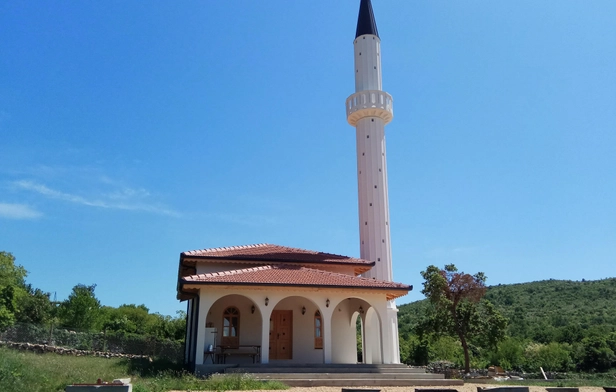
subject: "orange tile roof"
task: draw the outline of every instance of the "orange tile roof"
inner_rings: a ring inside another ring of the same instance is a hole
[[[283,286],[306,287],[335,288],[342,288],[386,291],[389,300],[407,294],[413,287],[404,284],[352,276],[299,266],[281,265],[269,265],[251,268],[186,276],[180,279],[180,286],[187,284],[237,285],[262,286]]]
[[[319,263],[344,264],[370,266],[374,265],[374,262],[357,258],[328,253],[306,250],[302,249],[269,244],[256,244],[250,245],[205,249],[189,251],[181,253],[180,259],[202,259],[206,260],[225,259],[253,261],[258,261],[304,263]]]

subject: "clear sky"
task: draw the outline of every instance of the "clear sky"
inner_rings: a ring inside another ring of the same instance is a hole
[[[354,128],[346,123],[344,100],[354,92],[353,43],[359,0],[91,1],[15,1],[0,2],[0,250],[10,251],[29,272],[28,282],[65,300],[75,284],[97,284],[96,294],[104,305],[145,304],[154,312],[171,315],[186,306],[175,299],[179,252],[212,247],[270,243],[359,257]],[[382,44],[383,87],[394,97],[394,120],[386,128],[394,280],[416,286],[398,305],[422,298],[420,272],[429,265],[455,264],[465,272],[485,271],[489,284],[515,283],[547,279],[597,279],[616,276],[616,1],[446,1],[372,0]]]

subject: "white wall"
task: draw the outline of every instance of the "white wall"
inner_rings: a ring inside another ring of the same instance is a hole
[[[236,306],[240,313],[240,345],[261,345],[261,363],[269,363],[269,317],[274,309],[293,310],[293,345],[292,360],[279,361],[287,363],[357,363],[356,325],[354,315],[359,314],[360,305],[365,313],[372,309],[375,326],[369,329],[378,335],[382,329],[379,314],[387,310],[387,302],[383,293],[363,293],[361,298],[356,298],[356,293],[349,291],[332,292],[295,289],[281,290],[280,288],[236,289],[196,286],[200,291],[199,331],[197,335],[197,346],[196,365],[203,362],[204,327],[210,325],[218,329],[217,344],[221,344],[222,334],[222,317],[225,307]],[[324,349],[314,349],[314,314],[318,308],[322,313],[323,325]],[[383,360],[380,335],[369,341],[379,342],[375,348],[378,353],[371,356],[373,364]],[[246,363],[252,361],[250,357],[240,356],[230,356],[227,363]],[[254,314],[250,311],[252,305],[256,306]],[[305,316],[301,312],[302,307],[306,307]],[[325,306],[329,298],[330,306]],[[267,297],[268,305],[264,305]],[[235,294],[224,295],[230,292]]]

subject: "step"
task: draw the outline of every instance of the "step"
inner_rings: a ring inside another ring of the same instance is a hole
[[[243,365],[239,367],[227,368],[225,372],[232,373],[352,373],[381,374],[426,374],[425,369],[421,368],[395,367],[388,368],[366,367],[347,366],[343,367],[338,366],[334,367],[318,367],[314,366],[310,367],[298,366],[296,367],[284,366],[285,367],[273,366],[248,367]]]
[[[302,372],[309,373],[320,373],[324,372],[335,373],[395,373],[399,372],[408,373],[425,374],[425,368],[421,367],[412,367],[402,364],[324,364],[288,364],[271,363],[267,364],[252,364],[234,365],[234,370],[229,370],[236,372],[259,373],[257,372],[280,373],[291,372],[298,373]]]
[[[360,380],[373,379],[383,380],[384,379],[405,380],[412,379],[442,379],[445,377],[441,374],[427,374],[405,373],[333,373],[320,372],[316,373],[247,373],[257,379],[270,380],[303,379],[356,379]]]
[[[281,380],[283,383],[291,387],[314,387],[318,386],[335,387],[384,387],[407,386],[459,386],[464,385],[463,380],[443,379],[407,379],[403,380],[395,379],[348,379],[341,378],[337,379],[289,379]]]
[[[398,368],[407,369],[416,369],[423,370],[426,368],[420,367],[410,367],[404,364],[373,364],[351,363],[334,363],[330,364],[318,363],[294,363],[274,361],[266,364],[256,363],[258,364],[242,364],[241,367],[252,368],[268,367],[289,368],[301,367],[308,368],[349,368],[349,367],[361,369],[394,369]]]

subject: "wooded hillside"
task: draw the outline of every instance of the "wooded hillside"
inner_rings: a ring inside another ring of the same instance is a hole
[[[573,370],[588,371],[605,371],[616,366],[616,277],[593,281],[574,281],[550,280],[518,284],[489,286],[484,298],[492,303],[499,312],[508,319],[507,338],[494,350],[488,351],[474,350],[475,365],[480,367],[487,363],[498,364],[507,368],[537,367],[541,365],[559,371]],[[403,361],[413,364],[422,364],[435,360],[448,360],[459,362],[458,343],[446,336],[423,335],[421,322],[431,304],[425,300],[399,306],[399,328]],[[555,358],[552,363],[546,365],[546,360]]]
[[[485,297],[509,320],[509,336],[532,340],[541,343],[548,343],[552,341],[572,342],[590,335],[607,333],[616,331],[616,277],[594,281],[577,281],[549,280],[516,284],[490,286]],[[401,333],[410,331],[416,321],[414,315],[421,314],[428,304],[426,300],[399,306],[399,328]]]

